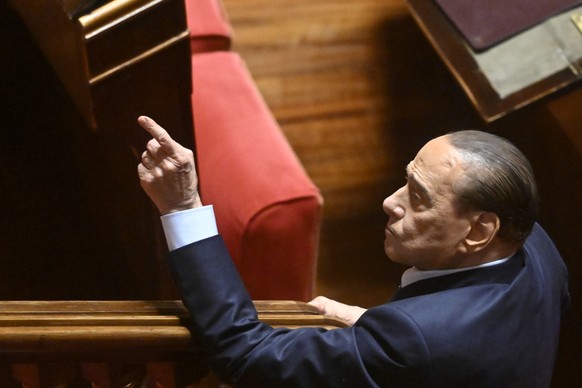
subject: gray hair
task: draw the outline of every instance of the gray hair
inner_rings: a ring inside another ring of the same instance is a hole
[[[530,163],[523,153],[507,140],[491,133],[473,130],[448,133],[447,138],[452,146],[460,153],[464,168],[463,176],[454,184],[453,191],[462,205],[470,208],[495,213],[500,219],[499,237],[508,241],[522,243],[530,233],[538,215],[538,193],[534,175]]]

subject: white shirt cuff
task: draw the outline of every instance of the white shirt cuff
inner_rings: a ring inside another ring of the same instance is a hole
[[[205,206],[168,214],[161,217],[162,224],[169,250],[171,251],[192,243],[217,235],[218,233],[215,216],[212,205]]]

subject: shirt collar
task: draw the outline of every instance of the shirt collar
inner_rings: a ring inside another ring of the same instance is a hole
[[[507,261],[511,257],[506,257],[501,259],[475,266],[454,269],[438,270],[420,270],[415,267],[410,268],[405,271],[402,276],[401,281],[401,287],[404,287],[418,281],[450,274],[474,269],[492,266],[501,264]]]

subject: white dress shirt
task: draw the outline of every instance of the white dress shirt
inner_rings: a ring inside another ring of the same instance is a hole
[[[217,235],[218,233],[215,216],[212,205],[209,205],[188,210],[170,213],[161,217],[162,224],[169,250],[171,251],[192,243]]]

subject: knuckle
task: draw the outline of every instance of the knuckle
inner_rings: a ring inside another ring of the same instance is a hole
[[[157,139],[159,143],[163,144],[168,142],[169,135],[164,130],[157,135]]]
[[[159,148],[159,143],[154,139],[153,139],[149,141],[146,147],[148,152],[153,155],[155,155],[157,152]]]

